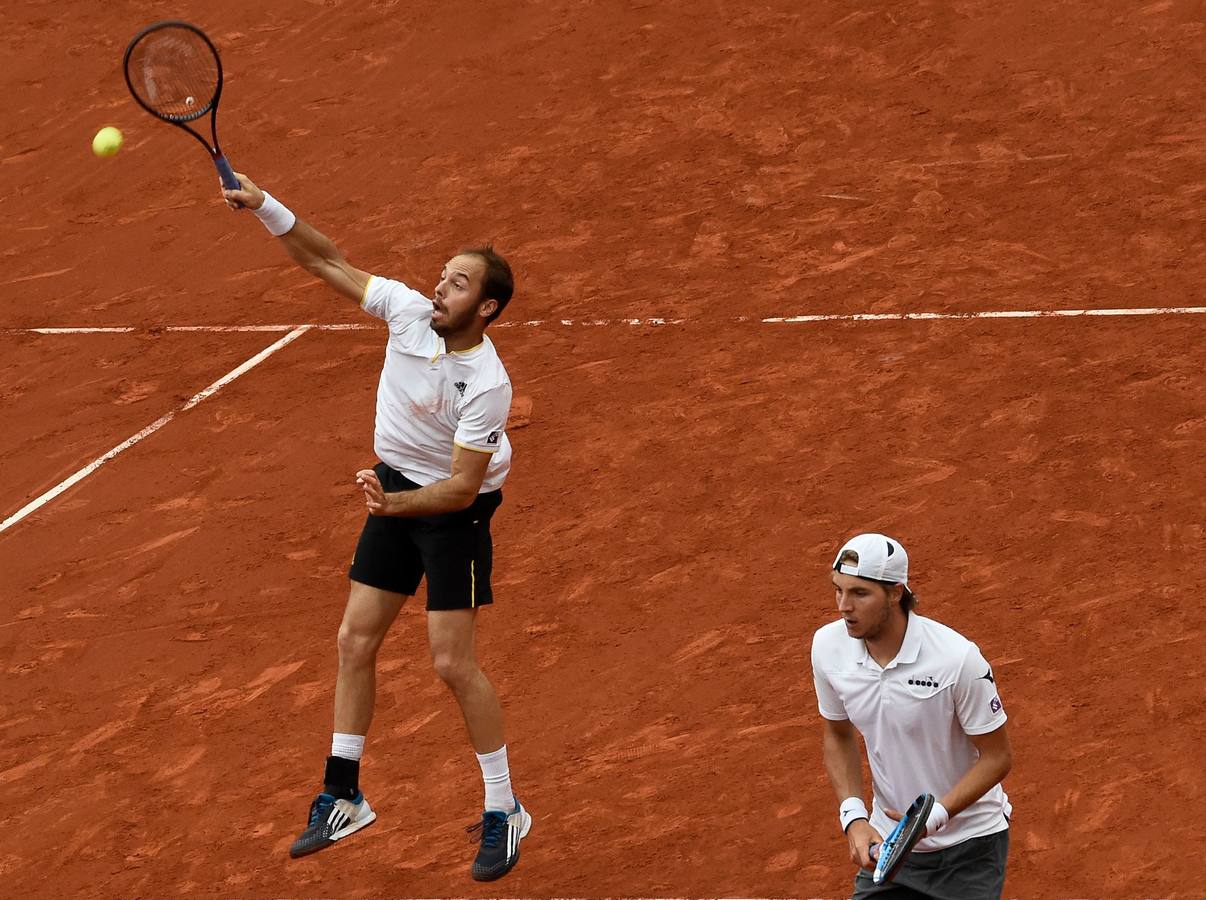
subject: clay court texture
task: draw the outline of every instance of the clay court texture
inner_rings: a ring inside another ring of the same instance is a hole
[[[994,666],[1015,747],[1009,897],[1197,897],[1201,886],[1206,457],[1204,17],[1200,2],[507,2],[8,2],[0,9],[4,111],[0,155],[0,518],[5,519],[157,421],[159,427],[0,532],[0,781],[5,795],[0,875],[12,896],[848,896],[854,875],[824,770],[807,654],[812,630],[835,617],[827,569],[841,540],[862,530],[886,531],[910,548],[921,611],[973,637]],[[515,382],[514,465],[496,525],[496,605],[481,614],[480,653],[506,704],[515,787],[536,820],[517,869],[494,886],[468,879],[482,785],[456,706],[428,663],[421,595],[404,612],[382,651],[379,704],[361,780],[380,820],[341,847],[289,861],[329,747],[336,635],[363,506],[352,473],[372,462],[372,413],[386,330],[292,265],[257,221],[221,205],[215,172],[196,143],[137,109],[121,80],[121,51],[139,26],[168,16],[196,21],[216,39],[228,72],[218,130],[230,160],[335,240],[355,264],[428,290],[457,247],[491,238],[516,266],[519,293],[491,334]],[[90,136],[108,123],[127,135],[118,157],[92,158]],[[259,362],[195,403],[197,394],[258,356]]]

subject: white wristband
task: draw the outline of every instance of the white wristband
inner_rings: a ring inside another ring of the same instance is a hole
[[[932,808],[926,823],[926,832],[927,836],[931,836],[935,834],[944,827],[949,821],[950,816],[945,807],[940,803],[935,801]]]
[[[293,228],[296,222],[296,217],[294,213],[265,191],[263,204],[254,211],[255,216],[263,223],[269,232],[275,236],[280,236],[285,234]]]
[[[851,824],[859,819],[869,819],[869,814],[863,799],[856,797],[851,797],[843,801],[839,810],[839,822],[844,833]]]

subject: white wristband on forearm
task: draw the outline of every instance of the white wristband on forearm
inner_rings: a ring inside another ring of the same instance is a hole
[[[263,223],[269,232],[275,236],[280,236],[285,234],[293,228],[296,222],[296,217],[294,213],[265,191],[263,204],[254,211],[255,216]]]
[[[856,797],[851,797],[843,801],[839,810],[839,818],[842,829],[844,833],[851,824],[859,819],[869,819],[869,814],[863,799]]]
[[[949,822],[950,817],[945,807],[940,803],[935,801],[932,808],[926,823],[926,832],[927,836],[931,836],[935,834]]]

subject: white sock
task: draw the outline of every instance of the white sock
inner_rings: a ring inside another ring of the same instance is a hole
[[[512,791],[507,756],[506,745],[497,750],[486,754],[476,754],[482,773],[485,790],[485,810],[501,811],[509,814],[515,811],[516,802]]]
[[[366,739],[365,735],[354,735],[337,732],[333,734],[331,756],[358,761],[362,758]]]

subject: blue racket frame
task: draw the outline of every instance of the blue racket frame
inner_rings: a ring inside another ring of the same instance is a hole
[[[921,795],[914,801],[893,830],[879,847],[879,851],[873,875],[873,881],[876,885],[891,882],[916,844],[925,834],[927,821],[936,801],[932,794],[926,793]]]

